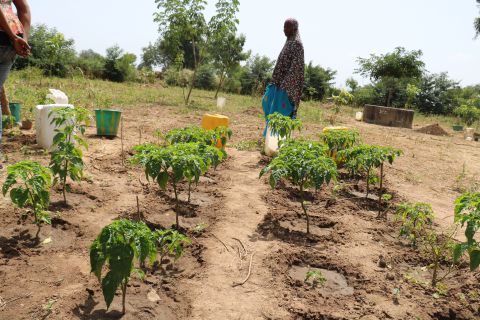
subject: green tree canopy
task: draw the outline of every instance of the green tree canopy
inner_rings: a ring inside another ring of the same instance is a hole
[[[29,42],[32,48],[30,57],[25,58],[19,57],[15,64],[15,68],[22,69],[29,66],[33,66],[42,69],[45,74],[49,76],[56,76],[65,77],[67,74],[75,59],[76,55],[73,39],[66,39],[65,36],[54,28],[50,28],[43,24],[32,26]]]
[[[397,47],[393,52],[382,55],[371,54],[369,58],[358,58],[359,68],[355,71],[365,77],[369,78],[374,82],[383,82],[386,92],[386,105],[390,106],[395,93],[407,85],[407,83],[411,83],[421,78],[424,71],[424,63],[421,59],[422,54],[422,50],[407,51],[402,47]]]

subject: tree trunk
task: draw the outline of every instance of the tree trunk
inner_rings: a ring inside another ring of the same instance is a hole
[[[222,70],[220,79],[219,84],[216,91],[215,95],[215,99],[219,98],[218,97],[218,94],[223,85],[223,82],[225,78],[225,74],[224,70]]]
[[[393,90],[394,89],[390,88],[388,90],[387,106],[388,107],[392,106],[391,105],[391,101],[393,96]]]
[[[196,44],[194,39],[192,39],[192,45],[194,60],[194,70],[189,88],[189,90],[187,96],[185,100],[185,104],[188,105],[193,88],[195,84],[196,76],[198,68],[198,64],[196,52]]]

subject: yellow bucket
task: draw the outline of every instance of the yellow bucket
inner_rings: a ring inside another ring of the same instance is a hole
[[[206,114],[202,117],[201,126],[201,127],[207,130],[213,130],[219,127],[223,126],[228,128],[229,126],[229,118],[226,116],[218,114]],[[225,146],[226,145],[222,145],[220,138],[218,142],[217,140],[217,147],[220,148],[224,148]]]

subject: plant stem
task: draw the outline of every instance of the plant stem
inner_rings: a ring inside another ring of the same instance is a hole
[[[122,166],[126,167],[125,166],[125,162],[124,145],[124,132],[123,123],[123,119],[121,118],[121,150]]]
[[[301,203],[302,208],[304,212],[305,218],[306,216],[307,226],[307,234],[310,234],[310,225],[309,216],[307,212],[307,210],[305,204],[304,198],[303,183],[300,187],[300,191]]]
[[[383,161],[380,168],[380,182],[379,199],[379,206],[378,217],[380,217],[382,208],[382,204],[383,188],[383,178],[384,166]],[[386,218],[386,214],[385,212],[385,216]]]
[[[191,186],[192,182],[193,181],[189,180],[188,189],[188,201],[186,202],[190,203],[191,197]]]
[[[179,224],[178,205],[178,195],[176,185],[176,183],[173,183],[173,187],[175,196],[175,200],[176,204],[175,205],[176,221],[176,225],[177,231],[179,228]]]
[[[371,181],[369,181],[370,177],[370,167],[367,171],[367,175],[366,188],[366,198],[368,198],[369,194],[369,190],[370,186],[369,182]]]
[[[127,280],[124,280],[121,286],[122,292],[122,314],[124,315],[126,313],[125,302],[127,287]]]
[[[63,181],[62,191],[63,193],[64,202],[65,206],[67,204],[66,193],[66,181],[68,170],[69,161],[67,160],[66,160],[64,168],[65,176],[64,174]]]

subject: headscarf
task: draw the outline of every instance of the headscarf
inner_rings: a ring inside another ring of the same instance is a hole
[[[291,24],[294,30],[294,34],[288,38],[278,58],[272,77],[272,84],[273,84],[287,92],[289,98],[294,105],[295,110],[293,115],[295,115],[299,105],[302,94],[304,83],[304,70],[305,66],[304,61],[304,50],[298,26],[298,20],[291,18],[284,22]]]

